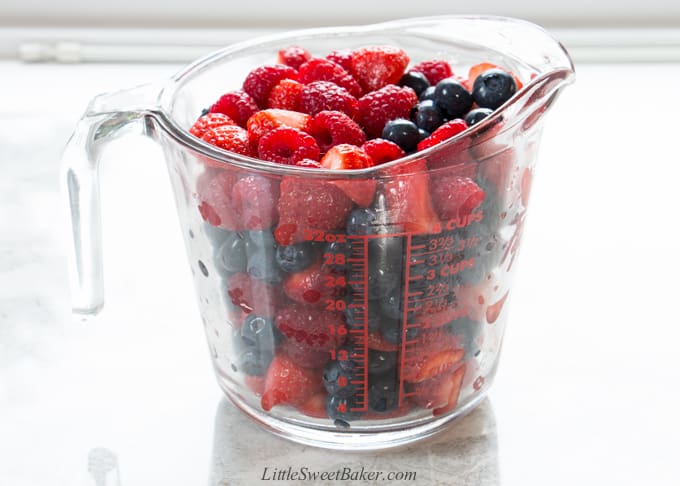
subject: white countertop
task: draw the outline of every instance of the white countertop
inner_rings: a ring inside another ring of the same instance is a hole
[[[680,163],[677,113],[680,108],[680,65],[577,65],[577,83],[567,89],[548,118],[511,307],[501,366],[488,401],[433,440],[396,451],[356,454],[332,452],[295,445],[261,431],[224,400],[214,380],[161,152],[147,139],[127,139],[110,146],[103,173],[104,233],[107,300],[104,312],[91,323],[70,317],[63,256],[66,231],[60,211],[57,179],[60,150],[91,95],[164,78],[177,70],[175,65],[28,65],[0,62],[0,485],[256,485],[265,468],[307,467],[318,472],[348,466],[356,470],[417,471],[417,484],[528,485],[675,485],[680,483],[680,356],[680,320],[676,310],[680,270],[678,230]],[[114,459],[119,481],[97,482],[87,467],[102,467]]]

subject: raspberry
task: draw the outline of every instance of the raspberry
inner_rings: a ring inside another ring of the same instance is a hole
[[[299,69],[299,81],[304,84],[308,84],[317,81],[328,81],[346,89],[352,96],[357,97],[362,95],[362,89],[358,82],[341,66],[330,60],[315,58],[304,63]]]
[[[462,132],[468,128],[464,120],[460,119],[454,119],[442,125],[438,128],[428,137],[421,141],[418,145],[418,151],[425,150]]]
[[[390,46],[376,46],[357,49],[351,53],[352,59],[351,72],[361,85],[365,92],[369,92],[377,90],[389,84],[396,84],[402,76],[409,62],[409,56],[401,49]]]
[[[265,108],[271,90],[283,79],[297,79],[297,71],[291,67],[281,64],[264,66],[253,69],[247,76],[243,84],[243,90],[251,96],[260,107]]]
[[[281,195],[278,202],[279,222],[274,234],[279,244],[286,245],[303,241],[306,231],[315,230],[335,230],[343,227],[348,216],[353,206],[351,199],[347,197],[343,191],[332,185],[321,181],[294,177],[284,177],[281,182]]]
[[[201,138],[207,130],[221,126],[228,125],[235,125],[234,121],[226,115],[219,113],[209,113],[202,116],[194,123],[190,129],[190,133],[196,137]]]
[[[299,46],[290,46],[290,47],[283,49],[278,52],[278,63],[286,65],[291,67],[297,69],[305,62],[311,58],[311,54],[304,48]]]
[[[307,159],[318,160],[320,156],[320,150],[314,138],[310,135],[297,129],[288,127],[279,127],[263,135],[258,144],[258,155],[260,159],[289,165],[295,165],[299,160]]]
[[[236,211],[236,216],[242,223],[247,231],[268,229],[277,222],[278,218],[277,204],[279,195],[279,191],[278,182],[261,176],[251,175],[241,178],[234,186],[232,192],[232,201]]]
[[[269,366],[265,378],[264,388],[261,400],[261,408],[267,412],[277,405],[301,406],[313,396],[322,391],[322,370],[315,370],[302,367],[296,364],[287,356],[283,354],[277,354]]]
[[[224,170],[209,170],[200,175],[196,183],[197,198],[199,202],[198,209],[203,219],[211,225],[233,231],[241,231],[243,228],[241,223],[236,214],[236,211],[231,197],[233,188],[239,178],[230,170],[226,169]]]
[[[260,280],[253,278],[246,273],[240,271],[229,278],[227,293],[229,298],[234,305],[240,308],[247,314],[253,314],[264,317],[273,318],[279,299],[279,293],[276,288]]]
[[[362,148],[373,160],[375,165],[379,165],[405,156],[407,154],[398,145],[390,141],[380,138],[377,138],[370,140],[363,144]]]
[[[205,141],[222,149],[247,156],[254,156],[249,143],[247,131],[240,127],[235,125],[223,125],[215,128],[209,129],[205,132],[202,138]]]
[[[341,313],[297,304],[292,304],[278,310],[275,317],[275,325],[287,339],[316,350],[327,350],[335,348],[343,344],[344,336],[337,333],[330,333],[330,325],[337,326],[344,324],[344,319]]]
[[[305,114],[289,110],[273,109],[268,109],[257,112],[248,120],[247,125],[249,140],[252,146],[256,147],[261,137],[266,133],[276,128],[286,126],[299,129],[303,131],[307,130],[311,121],[311,117]]]
[[[282,79],[271,91],[268,98],[268,108],[283,109],[293,111],[299,111],[300,97],[303,86],[302,84],[294,80],[288,79]]]
[[[408,71],[414,71],[422,73],[427,79],[432,86],[435,86],[440,81],[449,77],[453,76],[453,72],[448,62],[441,60],[427,60],[419,63]]]
[[[347,90],[331,82],[325,81],[315,81],[303,87],[301,94],[300,101],[300,111],[313,115],[325,110],[340,111],[346,114],[352,118],[356,118],[358,107],[357,99],[350,94]]]
[[[352,54],[348,51],[340,51],[336,50],[329,53],[325,58],[334,62],[339,65],[348,72],[351,72],[352,58]]]
[[[388,121],[400,118],[409,119],[412,107],[419,101],[414,91],[408,87],[399,87],[395,85],[388,85],[380,89],[369,93],[360,98],[358,102],[359,112],[359,119],[361,123],[370,137],[376,137],[380,136],[385,125]]]
[[[321,111],[313,117],[310,127],[310,134],[314,136],[323,154],[332,147],[339,144],[351,144],[359,146],[365,142],[366,136],[361,127],[357,124],[348,116],[342,112],[338,111]]]
[[[484,201],[485,193],[472,179],[466,177],[452,176],[439,176],[431,179],[430,188],[431,196],[434,208],[438,215],[443,220],[449,220],[457,218],[462,219],[469,215],[473,211]]]
[[[221,113],[226,115],[236,122],[240,127],[245,127],[247,121],[258,109],[257,102],[248,94],[241,90],[236,90],[222,95],[216,103],[211,106],[210,113]]]

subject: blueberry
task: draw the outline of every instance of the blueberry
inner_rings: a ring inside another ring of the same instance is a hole
[[[371,410],[377,412],[386,412],[392,410],[398,406],[399,397],[398,386],[396,379],[391,372],[384,375],[375,377],[374,381],[369,385],[368,398],[368,405]]]
[[[434,100],[435,92],[435,88],[434,86],[430,86],[421,93],[419,97],[419,101],[432,100]]]
[[[222,243],[217,249],[214,256],[217,270],[221,274],[227,274],[241,272],[245,271],[247,263],[246,252],[246,244],[244,236],[240,233],[228,232],[225,237]]]
[[[346,345],[339,348],[335,351],[335,360],[339,365],[342,369],[348,372],[353,372],[356,366],[356,363],[354,359],[355,355],[355,350],[350,346]]]
[[[429,132],[436,130],[444,121],[442,114],[433,100],[426,100],[417,104],[412,115],[413,120],[418,127],[419,128]]]
[[[348,298],[349,302],[344,311],[345,319],[347,326],[352,329],[361,328],[364,324],[364,308],[352,306],[352,300]],[[368,331],[372,332],[378,329],[381,317],[379,311],[379,303],[374,301],[374,302],[368,301],[368,312],[367,321]]]
[[[241,353],[238,357],[238,368],[244,373],[253,376],[260,376],[264,374],[269,366],[273,358],[273,354],[265,352],[263,353],[252,347],[248,347],[241,352]]]
[[[361,416],[362,413],[351,410],[358,406],[357,401],[354,397],[347,398],[334,395],[328,395],[326,401],[326,410],[330,419],[334,421],[337,426],[342,427],[349,427],[349,421],[357,419]]]
[[[401,325],[401,321],[395,321],[383,320],[381,328],[383,338],[391,344],[401,344],[402,339],[403,329]],[[415,327],[407,328],[406,335],[406,339],[411,340],[417,337],[419,333],[419,328]]]
[[[258,349],[262,352],[267,352],[272,354],[277,343],[281,341],[282,337],[279,331],[274,325],[272,320],[268,318],[250,314],[245,320],[241,329],[240,335],[242,340],[246,346],[250,346]]]
[[[511,75],[499,69],[489,69],[478,76],[474,81],[472,93],[474,100],[480,107],[489,108],[493,110],[499,107],[513,96],[517,89],[516,83]]]
[[[294,273],[305,269],[311,264],[314,256],[314,249],[311,243],[306,242],[300,243],[277,247],[276,252],[276,261],[279,267],[282,270],[289,273]]]
[[[478,108],[468,112],[464,119],[468,127],[475,125],[488,116],[494,111],[488,108]]]
[[[425,139],[431,135],[431,133],[421,128],[419,128],[419,135],[420,141],[424,140]]]
[[[269,251],[262,249],[257,249],[248,255],[247,266],[247,273],[254,278],[270,283],[279,283],[282,278],[278,265],[277,266],[275,255],[273,250]]]
[[[435,88],[434,100],[437,106],[441,109],[444,114],[452,119],[462,117],[469,111],[473,101],[471,95],[463,85],[453,78],[446,78],[438,83]]]
[[[399,86],[406,86],[412,88],[415,92],[418,97],[431,85],[427,79],[422,73],[418,72],[406,72],[401,78],[398,82]]]
[[[383,315],[392,320],[397,320],[402,319],[403,315],[402,298],[402,294],[403,292],[401,288],[396,288],[383,298],[380,301],[380,308]]]
[[[368,362],[368,374],[381,374],[393,369],[395,367],[397,360],[397,352],[391,352],[369,349]]]
[[[204,116],[210,112],[210,108],[205,108],[203,109],[202,109],[201,113],[199,117],[199,118],[203,116]]]
[[[382,138],[393,142],[401,147],[404,151],[408,153],[415,150],[420,139],[419,136],[418,127],[412,121],[404,119],[396,119],[387,122],[382,132]]]
[[[452,334],[459,337],[461,346],[465,351],[466,357],[474,356],[479,349],[475,342],[475,341],[484,328],[481,323],[474,321],[468,317],[460,317],[447,324],[446,329]]]
[[[373,210],[369,208],[357,208],[350,213],[346,223],[346,230],[348,235],[367,235],[380,233],[381,228],[377,213]]]
[[[352,370],[343,367],[336,361],[330,361],[325,367],[322,378],[324,386],[329,394],[341,397],[350,397],[356,393],[356,385],[351,382],[355,380],[355,375]]]
[[[256,248],[269,250],[273,250],[277,247],[276,241],[273,234],[271,230],[257,230],[253,231],[249,231],[247,234],[247,249],[250,251]]]
[[[203,226],[203,229],[206,236],[210,241],[213,247],[217,248],[217,247],[221,246],[223,242],[233,234],[233,232],[214,226],[213,226],[206,222]]]
[[[335,241],[325,245],[323,252],[323,268],[332,270],[335,272],[344,273],[349,267],[347,260],[350,255],[350,245],[346,242]]]

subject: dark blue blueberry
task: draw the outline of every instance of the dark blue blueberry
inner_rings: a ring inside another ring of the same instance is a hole
[[[281,339],[280,332],[275,327],[272,320],[268,318],[250,314],[245,320],[241,329],[241,340],[248,346],[254,347],[263,352],[273,354],[275,346]]]
[[[206,222],[203,225],[203,230],[206,236],[215,248],[221,246],[224,241],[234,233],[231,231],[225,230],[221,228],[213,226]]]
[[[419,101],[432,100],[434,100],[435,92],[435,88],[434,86],[430,86],[420,94],[419,99]]]
[[[342,369],[348,372],[353,372],[356,367],[355,356],[355,350],[350,345],[346,345],[339,348],[335,351],[335,360],[339,365]]]
[[[333,395],[327,395],[326,404],[326,410],[330,419],[334,421],[336,426],[345,428],[349,427],[349,422],[357,419],[361,416],[361,412],[352,411],[352,408],[358,408],[357,400],[353,397],[346,398]]]
[[[460,317],[447,324],[445,327],[451,334],[459,338],[461,346],[465,351],[466,357],[470,357],[475,355],[479,349],[478,345],[476,343],[477,338],[483,330],[483,325],[467,317]]]
[[[380,301],[380,307],[382,314],[392,320],[396,320],[397,321],[403,318],[402,296],[403,292],[403,288],[396,288],[383,298]]]
[[[407,86],[411,88],[415,91],[416,95],[419,96],[430,86],[430,84],[426,77],[421,73],[412,71],[404,74],[398,82],[399,86]]]
[[[396,119],[387,122],[382,131],[382,138],[393,142],[401,147],[407,153],[411,152],[417,148],[417,145],[420,139],[418,128],[412,121],[404,119]]]
[[[221,275],[246,271],[247,266],[246,247],[246,242],[244,236],[240,233],[229,232],[225,237],[222,244],[218,247],[214,254],[216,268]]]
[[[431,135],[431,133],[419,128],[419,133],[420,141],[424,140],[425,139]]]
[[[401,321],[388,321],[384,320],[381,329],[383,338],[391,344],[401,344],[403,329],[401,325]],[[409,340],[416,338],[419,333],[419,328],[415,327],[407,328],[406,335],[406,339]]]
[[[275,254],[273,250],[268,251],[263,249],[257,249],[249,254],[247,262],[247,273],[254,278],[270,283],[279,283],[282,279],[281,273],[276,261]]]
[[[475,80],[473,85],[472,96],[474,100],[480,107],[487,108],[494,110],[499,107],[513,96],[517,89],[516,83],[511,75],[499,69],[490,69],[479,75]]]
[[[381,226],[377,212],[369,208],[357,208],[352,211],[348,217],[346,224],[346,230],[348,235],[371,235],[381,232]]]
[[[374,299],[378,299],[387,295],[395,289],[402,286],[403,260],[403,239],[400,237],[371,238],[368,243],[369,298]]]
[[[248,375],[255,376],[260,376],[264,374],[269,366],[273,358],[273,354],[265,352],[263,353],[252,347],[247,347],[242,351],[238,357],[237,364],[239,370]]]
[[[397,352],[391,352],[369,349],[368,364],[368,370],[369,374],[382,374],[394,369],[397,361]]]
[[[413,120],[418,127],[419,128],[429,132],[432,132],[444,123],[444,118],[433,100],[426,100],[417,104],[412,115]]]
[[[202,109],[201,113],[199,117],[199,118],[209,113],[210,112],[210,108],[209,107],[207,108]]]
[[[349,397],[354,395],[357,389],[356,385],[352,383],[356,378],[352,370],[342,366],[336,361],[330,361],[325,367],[322,380],[328,394],[340,397]]]
[[[353,305],[353,300],[350,295],[348,299],[347,305],[344,311],[345,319],[347,326],[353,329],[361,328],[364,324],[364,314],[365,310],[361,307],[357,307]],[[378,329],[381,317],[379,311],[379,303],[375,301],[369,301],[368,304],[367,321],[368,331],[372,332]]]
[[[257,248],[261,249],[270,250],[275,250],[277,246],[276,241],[272,232],[273,231],[266,229],[268,230],[261,230],[249,231],[247,234],[247,247],[248,251],[252,251]]]
[[[435,88],[434,101],[443,113],[451,119],[463,117],[470,109],[473,103],[472,96],[462,84],[453,78],[446,78],[438,83]]]
[[[336,241],[326,244],[323,250],[323,265],[324,269],[330,269],[336,272],[343,273],[350,267],[346,260],[350,257],[350,245],[345,242]]]
[[[399,397],[399,393],[397,381],[392,372],[385,375],[374,377],[372,382],[369,384],[368,399],[369,408],[373,411],[378,412],[386,412],[395,409],[398,405]]]
[[[472,126],[478,123],[491,114],[493,110],[486,108],[478,108],[468,112],[464,119],[468,127]]]
[[[279,246],[276,250],[276,261],[279,267],[284,271],[290,273],[298,272],[308,267],[312,262],[315,252],[311,243],[306,242],[284,246]]]

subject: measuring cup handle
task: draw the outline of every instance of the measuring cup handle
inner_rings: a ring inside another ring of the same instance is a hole
[[[71,288],[71,303],[74,314],[95,315],[103,308],[104,296],[99,180],[99,170],[102,152],[108,142],[126,134],[150,135],[146,120],[157,104],[161,88],[156,85],[146,85],[135,88],[98,96],[92,100],[63,151],[61,180],[63,195],[67,204],[71,233],[69,240],[69,272]]]

